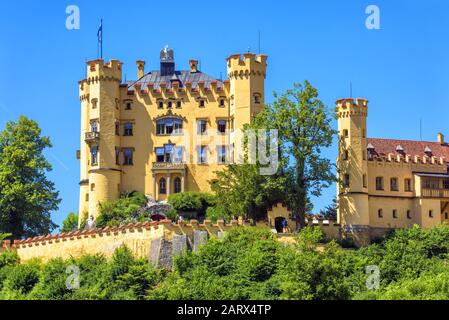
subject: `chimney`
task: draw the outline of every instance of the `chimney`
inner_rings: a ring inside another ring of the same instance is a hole
[[[445,143],[444,139],[444,135],[442,133],[438,133],[438,143],[443,144]]]
[[[191,73],[195,73],[198,72],[198,61],[193,59],[191,59],[190,61],[189,59],[190,71]]]
[[[145,74],[145,61],[141,60],[137,60],[139,61],[136,61],[137,69],[137,79],[138,79],[142,78]]]

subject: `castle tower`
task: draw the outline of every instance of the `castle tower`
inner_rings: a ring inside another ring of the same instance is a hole
[[[267,59],[267,55],[258,55],[251,53],[245,53],[242,58],[241,54],[231,55],[227,60],[227,71],[230,84],[230,127],[232,130],[237,129],[243,129],[244,124],[250,123],[255,116],[264,108],[264,87],[266,75]],[[241,143],[243,139],[237,135],[233,137],[235,150],[241,150]],[[236,160],[238,155],[233,156]]]
[[[338,118],[339,154],[337,163],[340,181],[337,191],[339,200],[338,219],[347,234],[351,234],[358,241],[364,242],[369,233],[368,180],[367,157],[366,122],[368,110],[368,101],[363,99],[343,99],[337,101],[336,110]]]
[[[79,214],[81,220],[86,213],[95,218],[98,216],[98,204],[104,201],[117,199],[120,194],[121,168],[118,160],[120,155],[120,137],[116,133],[120,110],[120,85],[122,78],[122,63],[116,60],[104,63],[103,58],[87,62],[87,79],[80,81],[81,119],[81,146],[79,156],[81,164],[80,201]]]

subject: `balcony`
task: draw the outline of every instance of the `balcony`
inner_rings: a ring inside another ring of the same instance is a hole
[[[433,189],[423,188],[422,191],[422,197],[429,198],[439,198],[437,199],[445,198],[449,198],[449,189]]]
[[[100,138],[100,133],[98,132],[86,132],[85,135],[85,142],[89,144],[94,144],[99,142]]]
[[[175,162],[153,162],[153,167],[152,165],[153,170],[166,170],[164,171],[173,170],[184,170],[186,169],[186,165],[185,163]]]

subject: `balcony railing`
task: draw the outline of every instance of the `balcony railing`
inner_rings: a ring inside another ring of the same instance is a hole
[[[156,170],[183,170],[186,168],[186,164],[185,163],[177,162],[153,162],[153,169]]]
[[[449,189],[429,189],[423,188],[422,191],[422,195],[423,197],[432,198],[449,198]]]
[[[100,138],[100,133],[98,132],[86,132],[85,135],[85,142],[88,143],[98,142]]]

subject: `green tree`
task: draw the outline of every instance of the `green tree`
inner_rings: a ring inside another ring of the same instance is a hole
[[[5,130],[0,133],[0,232],[12,233],[12,239],[19,239],[25,237],[31,237],[49,233],[57,227],[51,220],[50,212],[56,210],[60,201],[59,196],[52,182],[47,179],[46,173],[51,171],[52,167],[43,154],[45,149],[51,147],[50,138],[41,136],[41,130],[36,122],[25,117],[21,116],[17,122],[8,122]]]
[[[108,201],[99,204],[99,210],[100,214],[96,220],[96,225],[99,229],[107,226],[111,227],[120,225],[125,223],[134,222],[138,219],[138,211],[145,206],[147,200],[144,194],[139,192],[130,192],[132,193],[124,194],[120,199],[113,201]]]
[[[320,211],[320,215],[321,215],[326,218],[334,220],[338,219],[337,218],[337,211],[338,207],[337,200],[335,197],[332,201],[332,204],[329,205]]]
[[[66,219],[63,222],[63,226],[60,230],[61,233],[66,233],[71,232],[77,230],[78,226],[78,215],[72,212],[70,212]]]
[[[287,176],[286,187],[287,202],[292,209],[297,220],[297,224],[299,228],[305,227],[305,217],[308,199],[308,195],[320,196],[323,189],[330,186],[336,179],[330,160],[321,156],[322,149],[331,146],[336,132],[331,126],[332,116],[327,108],[318,97],[318,91],[306,80],[303,84],[294,84],[293,88],[280,95],[276,93],[274,94],[275,100],[272,104],[267,105],[264,110],[257,116],[254,122],[254,127],[269,129],[277,129],[281,155],[281,162],[284,166],[284,170]]]
[[[211,187],[217,197],[217,206],[223,209],[224,216],[242,216],[257,220],[265,217],[267,210],[275,204],[283,200],[283,185],[285,180],[280,175],[270,176],[260,174],[260,167],[256,164],[230,164],[223,170],[216,172],[216,179],[211,182]]]

